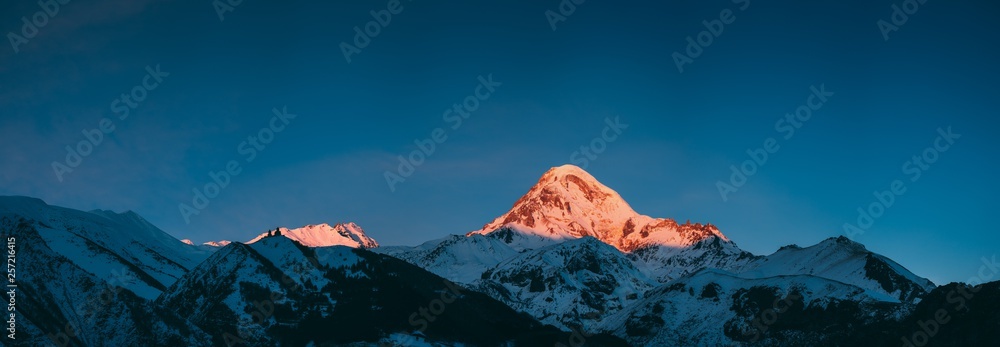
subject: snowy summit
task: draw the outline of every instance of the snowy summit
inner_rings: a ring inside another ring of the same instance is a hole
[[[565,165],[549,169],[534,186],[513,205],[512,209],[481,229],[468,234],[489,234],[500,230],[513,231],[526,236],[552,240],[564,240],[592,236],[625,252],[652,245],[680,247],[691,245],[713,236],[729,241],[717,228],[710,224],[688,224],[680,225],[672,219],[654,218],[637,213],[617,192],[604,185],[584,170],[574,165]]]
[[[346,246],[354,248],[375,248],[379,246],[375,240],[366,235],[363,229],[355,223],[339,223],[332,226],[323,222],[323,224],[309,225],[296,229],[278,228],[281,235],[298,242],[309,247]],[[268,231],[261,234],[246,243],[252,244],[268,236],[272,232]]]

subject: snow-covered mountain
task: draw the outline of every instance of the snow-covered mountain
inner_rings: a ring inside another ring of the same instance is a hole
[[[973,298],[954,286],[938,287],[899,264],[843,237],[828,239],[810,247],[787,246],[768,256],[758,256],[744,251],[712,225],[639,215],[615,192],[578,167],[568,165],[551,169],[507,212],[478,231],[431,240],[415,247],[381,246],[354,223],[312,225],[296,229],[280,228],[280,237],[265,232],[245,243],[223,241],[201,244],[173,238],[133,212],[80,211],[47,205],[39,199],[0,196],[0,233],[17,236],[26,265],[22,270],[23,330],[29,337],[17,344],[34,345],[47,342],[42,336],[57,336],[70,322],[85,332],[66,337],[70,345],[333,345],[570,345],[619,346],[700,345],[821,345],[894,344],[945,305],[968,301],[979,305],[954,316],[972,326],[999,322],[1000,284],[985,285]],[[967,337],[969,328],[941,325],[943,343],[974,343],[985,340]],[[115,301],[93,303],[95,292]]]
[[[282,236],[289,238],[309,247],[346,246],[354,248],[375,248],[379,246],[377,242],[368,236],[361,227],[354,223],[341,223],[331,226],[328,224],[309,225],[297,229],[282,228],[278,228]],[[252,244],[268,236],[271,232],[265,232],[245,243]]]
[[[156,301],[159,306],[172,308],[205,331],[213,332],[212,341],[215,345],[239,344],[253,346],[294,345],[382,345],[396,343],[408,346],[418,342],[428,345],[494,345],[543,343],[550,346],[559,341],[568,341],[570,334],[546,326],[484,295],[459,286],[403,261],[362,249],[341,246],[310,248],[284,237],[269,237],[252,244],[234,243],[220,250],[176,283]],[[624,345],[621,341],[609,336],[598,336],[603,345]]]
[[[115,213],[101,210],[86,212],[49,205],[39,199],[15,196],[2,196],[0,200],[0,217],[7,217],[13,221],[22,220],[33,228],[48,247],[75,265],[105,281],[126,278],[119,285],[146,299],[154,299],[167,287],[208,256],[211,252],[192,245],[185,244],[154,226],[134,212]]]
[[[638,248],[627,254],[628,258],[634,262],[637,267],[651,278],[660,283],[666,283],[672,280],[695,272],[704,268],[710,268],[728,270],[736,268],[741,268],[758,257],[737,247],[734,242],[715,236],[710,236],[691,245],[682,247],[676,247],[652,244]],[[703,228],[712,227],[688,223],[678,227],[683,228]]]
[[[825,240],[814,246],[803,248],[793,245],[783,247],[773,254],[756,259],[735,269],[741,277],[752,278],[762,278],[786,275],[813,275],[853,285],[869,291],[882,293],[898,301],[906,302],[913,301],[936,287],[931,281],[916,275],[894,261],[883,256],[869,251],[861,244],[842,236]]]
[[[638,214],[615,192],[581,169],[567,165],[550,169],[508,212],[477,231],[428,242],[416,247],[389,247],[379,251],[407,261],[454,281],[464,283],[544,322],[563,328],[584,328],[604,325],[604,319],[628,307],[658,285],[670,284],[708,269],[720,270],[745,280],[748,286],[784,281],[787,276],[815,276],[819,281],[836,282],[868,293],[867,300],[894,302],[912,302],[935,286],[882,256],[867,251],[859,244],[833,239],[800,251],[787,247],[768,257],[757,256],[742,250],[711,224],[689,223],[680,224],[671,219],[656,219]]]
[[[212,345],[230,345],[239,341],[268,341],[270,338],[265,328],[273,324],[273,307],[282,305],[291,300],[303,300],[293,289],[303,284],[290,277],[286,282],[282,280],[283,273],[268,259],[244,244],[235,243],[222,248],[176,283],[157,299],[157,305],[173,308],[177,314],[186,317],[193,323],[214,333]],[[269,302],[268,306],[259,312],[252,309],[244,311],[244,307],[252,308],[255,302]],[[280,293],[281,299],[270,297],[270,293]],[[313,266],[308,261],[300,266]],[[272,242],[279,242],[278,238],[270,238]],[[305,272],[314,272],[313,267]],[[262,248],[267,247],[266,243],[262,243]],[[257,323],[253,321],[257,313]]]
[[[728,241],[724,235],[711,225],[695,228],[684,228],[671,219],[652,218],[635,212],[618,193],[599,182],[587,172],[573,165],[566,165],[549,169],[534,186],[514,204],[510,210],[482,228],[469,234],[487,234],[499,231],[520,233],[520,237],[504,236],[515,249],[537,248],[548,241],[555,243],[565,240],[591,236],[624,252],[628,252],[645,246],[656,245],[675,247],[685,247],[712,236]]]
[[[3,342],[15,346],[37,346],[53,344],[80,346],[140,345],[203,345],[209,335],[170,311],[153,305],[151,301],[209,253],[171,238],[133,213],[116,214],[104,211],[91,213],[47,205],[39,199],[20,197],[0,197],[0,235],[15,239],[17,256],[16,268],[17,290],[16,303],[18,338]]]
[[[516,257],[519,253],[504,242],[492,237],[477,234],[468,236],[456,235],[451,235],[444,238],[425,242],[417,247],[393,246],[376,248],[371,250],[404,260],[434,273],[451,281],[465,284],[469,284],[480,279],[485,271],[505,260]]]
[[[380,245],[372,238],[367,235],[361,227],[354,223],[339,223],[332,226],[325,223],[313,225],[307,225],[300,228],[291,229],[285,227],[275,228],[285,237],[294,240],[306,246],[311,247],[345,246],[355,248],[376,248]],[[220,241],[211,241],[201,244],[205,246],[219,248],[229,245],[233,241],[222,240]],[[275,230],[269,230],[256,236],[245,243],[250,244],[257,242],[272,235]],[[186,243],[193,244],[190,240],[181,240]]]
[[[856,327],[877,322],[898,321],[911,309],[901,304],[888,303],[893,299],[885,294],[865,290],[848,284],[810,275],[781,276],[758,279],[746,279],[721,270],[705,269],[647,292],[642,300],[604,320],[604,329],[624,338],[634,346],[728,346],[740,343],[767,345],[842,345],[837,342],[849,336]]]
[[[754,258],[752,254],[742,251],[711,224],[689,223],[679,224],[671,219],[656,219],[638,214],[615,192],[578,167],[566,165],[548,170],[528,192],[513,205],[512,209],[477,231],[467,233],[465,238],[454,236],[428,242],[415,247],[386,247],[377,251],[403,259],[456,282],[470,283],[480,278],[486,270],[523,252],[539,249],[584,237],[593,237],[623,252],[649,277],[662,283],[705,267],[711,267],[727,269],[744,264]]]
[[[202,244],[204,246],[219,248],[224,247],[232,243],[231,241],[225,240],[221,240],[219,241],[209,241]]]
[[[658,284],[649,279],[641,272],[618,250],[594,238],[588,236],[523,253],[486,271],[476,288],[520,311],[528,313],[545,323],[565,329],[575,328],[588,330],[601,324],[604,318],[633,304],[648,290]]]

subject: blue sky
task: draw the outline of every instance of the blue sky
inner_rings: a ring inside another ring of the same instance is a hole
[[[997,5],[992,3],[927,1],[885,40],[876,22],[891,19],[893,0],[780,3],[751,0],[745,10],[732,1],[585,1],[553,29],[544,13],[558,9],[559,1],[447,2],[402,1],[402,8],[348,64],[341,50],[387,1],[318,4],[311,2],[242,2],[221,19],[210,2],[77,0],[64,5],[24,44],[0,47],[0,194],[36,196],[51,204],[83,209],[135,210],[178,238],[246,240],[268,228],[354,220],[383,244],[408,244],[477,229],[508,209],[549,167],[570,163],[572,153],[602,134],[608,117],[629,125],[586,169],[618,192],[641,214],[712,223],[746,250],[765,255],[786,244],[808,245],[843,233],[843,224],[858,220],[857,208],[874,203],[873,191],[889,190],[892,180],[905,180],[907,191],[856,240],[936,282],[963,281],[976,274],[984,258],[1000,254],[1000,237],[991,216],[998,190],[996,182],[998,45]],[[439,128],[447,129],[447,139],[407,179],[390,190],[383,175]],[[781,147],[735,192],[722,199],[716,185],[770,137]],[[241,171],[189,224],[177,208],[234,160]],[[66,161],[66,147],[87,139],[81,131],[98,128],[105,117],[116,127],[60,182],[51,163]],[[721,34],[680,72],[672,58],[726,9],[734,12]],[[455,130],[441,115],[474,93],[480,76],[490,76],[501,85]],[[962,135],[913,183],[902,165],[933,145],[941,127]],[[834,93],[787,141],[775,123],[807,102],[813,85]],[[296,115],[249,163],[239,145],[269,125],[274,107]],[[149,66],[167,74],[122,121],[112,103],[141,84]],[[34,2],[4,2],[0,7],[0,29],[22,35],[22,18],[43,10]]]

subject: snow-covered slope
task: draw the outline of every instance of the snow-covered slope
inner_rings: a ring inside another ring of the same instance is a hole
[[[293,279],[283,280],[283,273],[268,259],[245,244],[235,243],[222,248],[168,289],[157,301],[158,305],[171,308],[179,315],[213,334],[213,345],[229,345],[228,341],[270,341],[266,329],[278,323],[273,315],[273,308],[290,304],[290,298],[300,298],[295,289],[298,283]],[[260,306],[265,302],[269,305],[258,310],[243,308],[253,308],[255,302]]]
[[[209,241],[202,244],[204,246],[219,248],[224,247],[228,245],[233,242],[226,240],[222,240],[220,241]]]
[[[613,190],[602,184],[584,170],[572,165],[566,165],[549,169],[532,188],[514,204],[511,210],[480,229],[466,235],[483,235],[500,240],[519,251],[536,249],[587,236],[593,237],[625,253],[649,277],[662,283],[705,268],[727,269],[742,265],[753,258],[752,254],[743,251],[719,231],[714,225],[688,222],[681,224],[672,219],[654,218],[638,214]]]
[[[869,322],[899,319],[906,311],[905,307],[885,301],[894,300],[889,296],[831,280],[809,275],[785,276],[757,279],[745,279],[721,270],[706,269],[651,290],[640,302],[605,319],[603,328],[637,346],[724,346],[755,342],[765,345],[822,345],[828,335],[850,334],[851,329],[840,324],[864,324]],[[791,342],[771,338],[769,334],[791,338]]]
[[[375,248],[373,251],[399,258],[452,281],[464,284],[468,284],[480,279],[483,272],[505,260],[520,254],[502,241],[495,238],[477,234],[466,237],[459,235],[453,235],[440,239],[429,241],[415,247],[397,246]]]
[[[803,248],[794,245],[783,247],[773,254],[766,257],[757,258],[736,270],[741,277],[758,278],[786,275],[798,275],[805,274],[818,276],[857,286],[866,290],[883,293],[900,301],[911,301],[937,287],[930,281],[916,275],[897,263],[885,257],[869,251],[862,245],[842,236],[825,240],[814,246]]]
[[[212,343],[225,346],[228,341],[250,346],[301,345],[379,345],[375,341],[386,343],[404,341],[407,345],[418,342],[433,345],[522,345],[544,341],[547,346],[569,339],[569,335],[541,324],[482,294],[462,288],[426,271],[397,259],[365,250],[341,246],[310,248],[283,237],[268,237],[249,245],[234,243],[224,247],[169,288],[156,303],[170,308],[212,334]]]
[[[16,241],[16,290],[17,340],[2,339],[8,346],[45,346],[55,344],[67,346],[163,346],[168,345],[209,346],[207,334],[170,311],[161,309],[131,290],[136,289],[140,292],[150,288],[150,283],[159,283],[155,279],[135,277],[149,275],[137,266],[93,243],[86,245],[94,248],[90,254],[68,254],[76,259],[70,259],[62,254],[66,249],[65,244],[57,244],[62,250],[53,249],[41,234],[40,221],[7,215],[0,217],[0,234],[5,242],[11,237]],[[53,211],[38,200],[15,199],[25,207],[47,215]],[[18,215],[39,216],[22,210]],[[50,234],[50,239],[64,239]],[[6,203],[13,199],[3,198]],[[47,233],[55,233],[50,228]]]
[[[600,324],[603,318],[634,303],[656,284],[641,272],[618,250],[592,237],[585,237],[528,252],[499,264],[482,275],[483,279],[475,288],[523,312],[527,312],[541,321],[565,329],[582,327],[588,330]]]
[[[715,236],[711,236],[690,246],[680,247],[675,247],[660,245],[650,245],[634,250],[626,256],[633,261],[639,269],[659,283],[665,283],[669,281],[698,271],[705,268],[709,268],[727,270],[744,267],[747,263],[759,258],[748,252],[743,251],[732,242]],[[684,224],[680,228],[698,227],[697,225]]]
[[[366,235],[363,229],[355,223],[341,223],[332,226],[325,224],[309,225],[295,229],[279,228],[281,235],[296,241],[309,247],[346,246],[354,248],[375,248],[379,246],[375,240]],[[254,243],[268,236],[270,232],[264,232],[246,243],[250,244]]]
[[[76,265],[104,280],[110,281],[117,277],[129,279],[119,285],[146,299],[154,299],[160,292],[209,255],[211,251],[183,243],[155,227],[133,212],[117,213],[102,210],[86,212],[48,205],[39,199],[14,196],[0,197],[0,217],[8,217],[14,220],[24,219],[36,229],[39,235],[51,249]]]
[[[539,323],[589,333],[609,331],[635,345],[716,345],[740,343],[771,345],[844,345],[854,337],[843,334],[862,325],[879,334],[907,328],[898,325],[936,286],[895,262],[845,238],[829,239],[810,247],[786,246],[766,258],[744,252],[712,225],[653,218],[636,213],[619,195],[577,167],[565,166],[550,169],[509,211],[479,231],[432,240],[415,247],[381,247],[355,224],[312,225],[296,229],[279,228],[282,238],[263,233],[244,244],[224,241],[195,245],[190,240],[178,241],[133,212],[80,211],[50,206],[38,199],[0,196],[0,225],[3,231],[23,234],[24,257],[31,263],[23,280],[26,308],[24,331],[31,335],[57,333],[66,323],[84,321],[89,332],[70,342],[85,345],[101,345],[100,335],[127,331],[107,341],[112,344],[141,345],[226,345],[238,340],[250,346],[325,344],[406,340],[449,345],[497,345],[524,342],[566,343],[566,336]],[[100,288],[113,288],[116,302],[92,318],[67,303],[82,302]],[[430,328],[417,332],[413,311],[443,298],[449,291],[459,299],[440,314],[426,319]],[[769,305],[792,296],[789,310],[774,324],[759,325]],[[597,345],[598,337],[590,336],[586,343]]]
[[[505,236],[515,249],[528,249],[546,245],[536,240],[549,240],[553,243],[586,236],[594,237],[625,252],[651,245],[678,247],[689,246],[708,237],[715,236],[727,241],[726,237],[711,224],[694,228],[683,228],[672,219],[660,219],[638,214],[626,203],[618,193],[599,182],[587,172],[573,165],[565,165],[548,170],[535,185],[513,205],[512,209],[481,229],[468,234],[489,234],[500,230],[508,233],[512,231],[528,236],[534,243],[520,244],[522,238]]]

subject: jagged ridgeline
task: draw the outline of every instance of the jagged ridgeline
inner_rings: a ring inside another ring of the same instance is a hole
[[[1000,282],[973,287],[956,284],[938,286],[890,259],[844,237],[830,238],[808,247],[788,245],[767,256],[745,252],[713,225],[645,216],[634,211],[619,194],[578,167],[564,166],[550,169],[511,209],[477,231],[446,236],[414,247],[380,245],[355,223],[322,224],[247,233],[247,242],[212,241],[201,245],[171,237],[133,212],[81,211],[52,206],[31,197],[0,197],[0,233],[17,237],[19,290],[17,346],[57,345],[74,346],[331,346],[338,345],[375,346],[641,346],[958,345],[986,345],[1000,338]]]
[[[408,344],[430,343],[439,344],[498,345],[508,343],[529,344],[536,340],[553,344],[570,340],[573,334],[546,325],[483,294],[465,288],[401,260],[361,249],[339,246],[310,248],[284,237],[269,237],[250,244],[235,243],[209,251],[174,240],[163,245],[153,242],[156,229],[137,233],[139,224],[105,215],[47,206],[39,200],[18,198],[19,211],[0,216],[2,234],[15,235],[24,258],[21,315],[17,345],[34,346],[50,344],[80,346],[165,345],[207,346],[212,345],[271,346],[275,345]],[[166,260],[203,257],[188,268]],[[624,347],[624,341],[610,336],[596,336],[597,340]],[[139,243],[147,245],[145,249],[125,251]],[[166,276],[170,269],[178,270],[178,278]],[[443,296],[449,303],[439,308]]]

